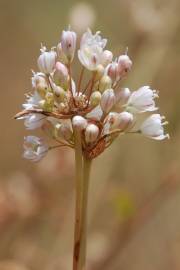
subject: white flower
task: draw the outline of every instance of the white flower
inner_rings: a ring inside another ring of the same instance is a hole
[[[166,138],[169,138],[169,136],[168,134],[164,134],[164,130],[163,126],[168,123],[166,122],[162,122],[162,119],[163,121],[165,117],[163,117],[159,114],[153,114],[147,118],[142,124],[140,128],[141,133],[144,135],[153,139],[160,140],[162,140]]]
[[[38,59],[37,64],[38,62],[38,66],[40,70],[40,71],[46,74],[47,74],[51,73],[54,69],[57,55],[55,51],[51,50],[52,51],[47,52],[45,47],[41,49],[41,54]]]
[[[156,108],[155,105],[154,99],[159,96],[158,95],[156,91],[157,90],[151,90],[149,86],[143,86],[136,91],[132,92],[128,100],[127,105],[128,110],[134,113],[150,111],[154,111],[157,110],[157,106]]]
[[[24,152],[23,157],[30,160],[35,162],[38,161],[43,158],[46,154],[48,150],[48,146],[44,143],[42,139],[35,136],[28,136],[24,138]]]
[[[34,113],[30,114],[20,118],[21,119],[25,119],[24,124],[27,129],[32,130],[38,128],[39,128],[45,123],[46,117],[44,115],[40,114],[34,114],[36,113],[32,114]]]
[[[24,109],[25,108],[26,110],[30,110],[35,108],[39,108],[39,103],[42,99],[36,90],[33,95],[27,95],[27,100],[26,102],[28,103],[25,103],[22,105]]]
[[[97,31],[95,35],[94,36],[88,28],[88,31],[84,33],[81,40],[80,49],[78,52],[78,56],[80,61],[87,69],[92,70],[92,71],[97,69],[98,65],[102,63],[103,57],[103,50],[106,45],[107,41],[106,39],[102,39],[102,38]]]

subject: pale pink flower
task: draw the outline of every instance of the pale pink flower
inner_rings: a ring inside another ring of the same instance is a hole
[[[91,31],[88,28],[87,32],[84,33],[81,40],[80,49],[78,52],[78,56],[81,63],[84,66],[88,69],[91,70],[96,70],[98,66],[98,65],[102,63],[103,49],[105,48],[107,41],[106,39],[102,39],[99,33],[101,32],[97,32],[93,35]]]
[[[169,135],[164,133],[164,128],[163,126],[168,123],[167,122],[163,122],[164,118],[164,117],[159,114],[153,114],[147,118],[143,123],[140,128],[141,133],[146,136],[156,140],[162,140],[166,138],[169,138]]]
[[[42,139],[35,136],[28,136],[24,138],[24,152],[23,157],[30,160],[35,162],[40,160],[41,159],[45,156],[47,152],[49,147],[44,143]]]
[[[136,113],[139,112],[153,111],[157,110],[157,106],[156,108],[154,99],[158,97],[156,90],[152,90],[149,86],[143,86],[136,91],[132,92],[127,102],[127,106],[128,110],[129,110]]]

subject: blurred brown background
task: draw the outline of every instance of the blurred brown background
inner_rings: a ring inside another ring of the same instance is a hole
[[[33,164],[21,158],[23,137],[27,134],[22,122],[13,120],[13,115],[19,111],[24,100],[24,94],[31,90],[31,69],[37,70],[36,63],[41,42],[50,47],[56,45],[60,38],[60,32],[70,24],[72,28],[80,33],[89,25],[94,31],[101,30],[103,35],[109,39],[108,48],[118,54],[123,53],[127,45],[134,64],[133,69],[124,85],[134,90],[143,85],[148,85],[160,91],[160,98],[158,102],[162,114],[166,115],[169,122],[168,131],[171,137],[169,141],[158,142],[137,136],[126,136],[116,141],[113,146],[94,162],[90,189],[88,245],[88,269],[99,270],[117,270],[121,269],[132,270],[180,270],[180,264],[180,120],[180,74],[180,0],[144,0],[78,1],[18,0],[6,1],[0,0],[0,19],[1,35],[0,46],[1,60],[0,64],[1,84],[1,125],[0,140],[1,144],[0,159],[0,270],[41,270],[71,270],[73,225],[74,181],[73,153],[67,149],[51,152],[41,163]],[[79,73],[76,68],[75,76]]]

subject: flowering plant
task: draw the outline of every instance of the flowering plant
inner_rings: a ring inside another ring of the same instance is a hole
[[[111,51],[105,49],[107,40],[102,38],[99,31],[94,34],[88,29],[82,36],[78,53],[79,60],[82,65],[82,69],[77,83],[75,83],[72,74],[72,63],[75,56],[77,39],[76,33],[70,30],[62,32],[60,43],[49,51],[43,45],[41,48],[41,53],[37,61],[39,70],[37,73],[33,72],[32,83],[33,93],[28,95],[25,105],[23,103],[24,110],[19,113],[14,117],[17,119],[23,119],[27,129],[32,130],[40,127],[46,134],[56,142],[56,145],[48,146],[43,139],[33,136],[29,136],[25,137],[24,150],[24,157],[33,161],[38,161],[45,156],[48,151],[54,148],[65,146],[75,149],[76,177],[76,200],[74,245],[73,268],[80,270],[84,269],[85,262],[87,198],[91,161],[102,153],[106,148],[110,146],[119,135],[123,135],[127,133],[137,133],[156,140],[162,140],[170,136],[164,133],[164,118],[157,113],[153,113],[158,109],[155,104],[155,100],[158,96],[157,90],[153,90],[148,86],[144,86],[135,91],[131,91],[127,88],[123,88],[119,85],[123,79],[125,79],[132,66],[132,62],[126,52],[113,60],[113,55]],[[84,70],[88,70],[91,76],[87,83],[83,85]]]

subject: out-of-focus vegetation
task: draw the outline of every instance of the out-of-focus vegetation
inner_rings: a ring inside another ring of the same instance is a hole
[[[94,162],[91,182],[89,204],[88,255],[88,270],[117,270],[121,269],[132,270],[159,270],[180,269],[180,123],[180,56],[180,0],[174,0],[132,0],[92,1],[81,2],[77,1],[17,0],[12,1],[0,0],[0,15],[1,37],[0,45],[1,57],[1,125],[0,140],[1,144],[0,159],[0,270],[54,270],[58,269],[67,270],[71,269],[73,229],[74,191],[74,180],[73,152],[66,149],[52,152],[39,164],[33,164],[21,158],[23,137],[26,133],[22,122],[15,122],[12,118],[15,113],[19,111],[25,93],[31,90],[30,78],[32,69],[37,70],[36,63],[41,41],[49,47],[57,44],[60,37],[60,32],[70,23],[73,29],[80,33],[89,25],[95,30],[101,30],[104,36],[109,38],[108,48],[117,53],[124,52],[127,45],[134,64],[128,80],[123,83],[134,90],[140,86],[148,85],[160,91],[160,98],[159,103],[162,113],[166,115],[169,121],[168,129],[171,137],[170,141],[156,142],[136,135],[123,137],[116,141],[111,148]],[[75,77],[79,71],[76,67],[74,73]]]

